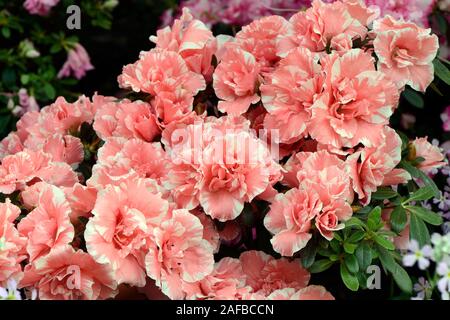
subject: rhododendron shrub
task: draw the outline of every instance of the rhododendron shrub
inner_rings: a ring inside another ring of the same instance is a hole
[[[0,144],[0,191],[5,202],[0,204],[0,286],[13,278],[23,290],[37,290],[39,299],[110,299],[127,287],[154,297],[156,290],[171,299],[254,299],[329,300],[338,294],[324,276],[311,280],[311,275],[337,266],[345,287],[354,291],[368,287],[366,268],[378,263],[407,295],[413,288],[408,274],[395,259],[405,237],[426,246],[430,239],[428,226],[442,224],[440,216],[415,204],[438,193],[430,174],[445,164],[443,154],[424,137],[411,141],[388,125],[406,86],[423,92],[434,79],[434,61],[438,48],[436,36],[420,26],[388,16],[379,18],[378,11],[356,0],[339,1],[328,4],[315,0],[311,8],[294,14],[289,20],[277,15],[256,19],[233,36],[215,35],[186,9],[179,19],[150,38],[156,48],[141,52],[136,62],[126,65],[118,78],[119,87],[132,92],[127,100],[97,95],[70,103],[61,97],[40,111],[26,112],[14,130]]]

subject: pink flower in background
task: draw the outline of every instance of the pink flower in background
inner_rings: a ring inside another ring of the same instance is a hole
[[[212,272],[214,264],[213,249],[209,242],[203,238],[203,226],[199,219],[185,210],[174,210],[171,217],[167,219],[151,230],[152,240],[149,244],[149,251],[145,258],[145,264],[148,275],[156,281],[156,285],[160,287],[163,293],[173,299],[180,299],[186,297],[182,289],[184,282],[191,283],[201,280]]]
[[[415,153],[416,158],[423,158],[424,160],[418,163],[417,167],[423,171],[427,173],[432,173],[434,169],[437,169],[445,165],[444,157],[445,158],[443,153],[438,146],[436,146],[427,141],[427,136],[422,138],[417,138],[411,142],[412,146],[414,147]]]
[[[86,227],[85,235],[87,250],[98,263],[111,265],[114,273],[114,278],[119,284],[126,283],[140,287],[145,286],[145,268],[144,259],[149,243],[153,228],[161,223],[167,217],[169,205],[156,191],[155,186],[147,181],[140,179],[123,183],[120,187],[111,185],[100,191],[92,213],[93,215]]]
[[[34,288],[38,290],[39,299],[44,300],[102,300],[112,298],[117,294],[116,288],[117,284],[114,278],[109,265],[97,263],[89,254],[79,250],[75,251],[71,246],[66,246],[53,251],[49,254],[36,260],[25,272],[24,277],[20,283],[20,287],[24,288]]]
[[[8,198],[5,203],[0,203],[0,286],[4,287],[9,279],[15,279],[17,282],[22,276],[22,269],[20,263],[27,258],[26,257],[25,247],[27,242],[27,238],[21,236],[17,230],[14,223],[20,214],[20,210],[17,206],[13,205]]]
[[[44,16],[48,14],[52,8],[58,4],[60,0],[26,0],[23,5],[24,7],[30,14],[34,14]]]
[[[68,245],[73,240],[74,234],[74,228],[70,221],[70,216],[71,210],[62,190],[56,187],[49,185],[45,185],[40,191],[37,204],[37,208],[30,212],[26,217],[22,219],[18,225],[18,229],[21,235],[28,239],[26,249],[31,262],[47,254],[52,250]]]
[[[317,99],[311,107],[312,113],[311,121],[309,125],[309,131],[312,137],[320,143],[330,145],[336,148],[347,147],[353,147],[361,143],[366,146],[370,147],[378,145],[384,125],[388,124],[389,119],[398,103],[399,93],[394,84],[382,73],[375,70],[374,61],[371,55],[359,49],[352,49],[343,55],[331,54],[321,61],[326,73],[325,90]]]
[[[25,88],[21,88],[18,93],[19,101],[19,105],[15,107],[12,111],[15,115],[20,116],[21,116],[26,113],[32,111],[39,111],[39,106],[34,96],[30,96]]]
[[[253,292],[265,298],[275,291],[280,289],[291,288],[298,290],[306,287],[310,279],[310,275],[306,270],[301,267],[301,263],[298,261],[290,261],[286,258],[276,259],[268,255],[261,251],[250,250],[242,253],[239,259],[242,265],[243,272],[246,276],[246,284],[252,288]]]
[[[443,130],[449,132],[450,130],[450,106],[447,106],[444,111],[441,115],[441,119],[443,123]]]
[[[58,78],[68,77],[72,75],[76,78],[79,79],[83,78],[86,74],[86,72],[94,69],[94,67],[91,63],[90,58],[86,50],[81,44],[77,43],[74,48],[69,51],[67,59],[58,74]]]
[[[260,99],[256,92],[258,87],[260,67],[257,63],[255,57],[250,53],[238,48],[230,47],[223,56],[213,75],[214,80],[213,84],[217,97],[222,100],[218,105],[219,111],[233,115],[239,115],[247,111],[251,104],[257,103]]]
[[[317,194],[313,191],[311,192],[307,190],[292,188],[284,194],[278,194],[272,203],[269,211],[264,220],[264,225],[274,236],[271,241],[274,250],[284,256],[291,256],[295,253],[304,248],[312,236],[310,232],[312,220],[319,214],[322,208],[322,204]]]
[[[430,33],[430,29],[423,29],[412,23],[394,19],[387,15],[385,18],[374,22],[374,29],[376,37],[373,43],[375,52],[379,58],[378,65],[378,70],[383,72],[396,83],[397,87],[401,89],[406,85],[411,86],[415,90],[424,92],[428,86],[434,79],[434,69],[432,61],[436,56],[439,46],[439,42],[437,36]]]

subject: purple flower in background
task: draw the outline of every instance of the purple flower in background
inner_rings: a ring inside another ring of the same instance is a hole
[[[374,5],[380,7],[380,16],[390,15],[396,18],[402,18],[405,20],[409,20],[418,24],[425,27],[429,27],[428,17],[432,10],[437,0],[364,0],[367,6]]]
[[[94,68],[90,61],[89,55],[81,44],[77,43],[73,49],[69,51],[67,60],[61,69],[58,74],[58,78],[69,77],[72,73],[78,80],[84,77],[87,71],[94,69]]]
[[[449,130],[450,132],[450,106],[447,106],[443,113],[442,112],[441,116],[440,116],[443,123],[443,130],[448,132]]]
[[[418,282],[414,284],[413,290],[417,293],[417,296],[410,299],[415,300],[422,300],[426,299],[427,295],[432,289],[432,288],[430,284],[424,277],[420,277],[418,280]]]
[[[30,14],[34,14],[43,16],[47,15],[50,11],[52,7],[56,6],[59,2],[61,0],[26,0],[23,5],[24,7]]]

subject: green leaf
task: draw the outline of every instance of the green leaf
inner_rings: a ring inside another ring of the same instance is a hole
[[[415,214],[411,214],[410,217],[410,238],[413,239],[417,240],[419,244],[421,247],[425,245],[430,242],[430,235],[428,230],[425,224],[422,219],[421,219]]]
[[[357,247],[357,244],[353,244],[351,243],[345,242],[343,246],[344,247],[344,251],[349,254],[353,254]]]
[[[340,242],[334,239],[330,241],[330,247],[331,247],[333,251],[338,253],[341,252],[341,247]]]
[[[1,31],[2,31],[2,33],[3,37],[8,39],[9,37],[10,39],[11,33],[11,32],[9,28],[5,26],[6,27],[3,27]]]
[[[57,53],[62,50],[62,47],[60,43],[57,43],[53,44],[50,48],[50,53],[53,54]]]
[[[434,196],[434,192],[433,188],[429,185],[423,187],[412,193],[408,199],[403,202],[404,204],[413,201],[420,201],[427,200],[433,197]]]
[[[353,217],[351,218],[345,222],[345,228],[356,227],[361,228],[359,229],[364,229],[365,225],[364,224],[361,220],[356,217]]]
[[[4,69],[2,73],[2,82],[4,82],[4,84],[10,87],[14,86],[17,78],[15,70],[9,67],[8,67]]]
[[[354,255],[346,255],[344,259],[345,264],[348,269],[351,273],[355,273],[359,271],[359,267],[357,259]]]
[[[303,267],[307,269],[308,268],[313,264],[315,259],[318,247],[316,244],[317,243],[311,243],[311,244],[307,246],[300,252],[301,254],[301,260]]]
[[[22,84],[25,85],[29,82],[30,78],[31,77],[27,74],[22,74],[20,78]]]
[[[395,245],[389,240],[382,236],[375,234],[374,237],[373,237],[376,242],[377,243],[381,246],[388,250],[395,250]]]
[[[441,34],[445,35],[447,32],[447,21],[445,17],[441,14],[436,14],[436,20],[438,27],[439,30]]]
[[[335,262],[327,259],[321,259],[323,260],[318,260],[313,263],[309,269],[308,269],[310,273],[319,273],[324,271],[330,268],[334,263]]]
[[[405,91],[403,93],[404,98],[413,106],[417,108],[422,109],[424,108],[424,100],[422,96],[417,92],[407,87]]]
[[[347,288],[353,291],[357,291],[359,287],[359,282],[356,276],[350,273],[348,269],[345,264],[341,264],[340,267],[340,274],[343,281]]]
[[[369,229],[374,231],[379,229],[380,228],[381,218],[381,208],[378,206],[377,206],[369,213],[368,218],[367,224],[369,228]]]
[[[362,242],[358,247],[355,252],[355,255],[358,261],[359,267],[360,265],[361,270],[366,270],[368,266],[372,263],[372,250],[368,243],[366,242]]]
[[[56,95],[56,93],[55,89],[50,83],[46,83],[44,86],[44,91],[47,97],[51,100],[55,99]]]
[[[395,197],[399,194],[395,191],[393,189],[384,187],[379,187],[375,193],[372,193],[371,198],[375,200],[381,200],[390,199]]]
[[[390,216],[390,224],[393,230],[397,233],[399,233],[403,231],[406,226],[407,222],[407,218],[406,211],[403,207],[404,206],[397,206],[392,212]]]
[[[435,74],[443,81],[448,85],[450,85],[450,70],[436,58],[433,62]]]
[[[412,177],[418,178],[422,180],[426,185],[431,187],[432,188],[434,192],[433,196],[435,197],[439,197],[440,196],[440,192],[438,188],[432,179],[427,175],[419,169],[413,166],[408,162],[404,160],[400,161],[400,166],[411,174]]]
[[[365,237],[366,233],[363,231],[355,231],[351,236],[346,239],[346,242],[355,243],[359,242],[360,241]]]
[[[423,207],[415,206],[407,206],[406,209],[412,213],[416,215],[421,219],[429,224],[433,225],[438,226],[442,225],[443,221],[443,218],[438,214],[430,210]]]
[[[395,281],[401,290],[408,293],[412,293],[412,282],[408,274],[394,259],[391,253],[383,248],[378,246],[378,252],[380,260],[385,269],[389,271],[392,275]]]

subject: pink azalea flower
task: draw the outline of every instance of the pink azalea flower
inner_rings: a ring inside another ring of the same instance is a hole
[[[405,183],[411,178],[409,174],[402,169],[395,169],[401,159],[401,149],[402,141],[395,131],[388,127],[384,127],[384,134],[383,143],[379,146],[371,148],[364,148],[360,151],[354,153],[347,158],[348,169],[352,182],[353,188],[358,195],[363,204],[369,204],[371,197],[371,193],[376,191],[379,186],[384,185],[395,185]]]
[[[27,184],[32,182],[34,178],[59,186],[70,186],[79,181],[75,173],[68,164],[60,162],[50,162],[50,155],[42,152],[33,151],[26,149],[13,155],[7,156],[3,158],[0,167],[0,192],[9,194],[15,191],[24,189]]]
[[[280,142],[285,143],[292,143],[307,135],[307,127],[311,117],[311,107],[315,100],[317,94],[321,92],[323,84],[323,77],[320,75],[321,67],[315,62],[313,54],[307,49],[299,48],[292,51],[287,57],[280,61],[279,65],[267,80],[265,84],[261,86],[261,94],[263,104],[268,113],[264,120],[264,127],[268,129],[275,129],[279,130]]]
[[[70,218],[72,223],[76,225],[79,221],[78,218],[83,217],[87,218],[91,216],[91,212],[94,208],[97,197],[97,189],[93,187],[85,186],[79,183],[75,183],[72,187],[64,189],[65,196],[70,206],[71,210]]]
[[[70,207],[66,199],[62,190],[54,186],[46,185],[41,188],[36,209],[32,210],[26,217],[22,219],[18,225],[18,229],[21,235],[28,239],[26,249],[31,263],[41,257],[46,255],[52,250],[66,246],[73,240],[74,234],[74,228],[70,221],[69,217],[71,212]]]
[[[194,215],[199,219],[203,226],[203,239],[204,239],[209,242],[209,243],[213,249],[214,253],[218,252],[220,247],[220,243],[221,239],[220,238],[219,233],[214,223],[213,219],[212,219],[199,209],[195,209],[190,212]]]
[[[183,289],[186,293],[186,299],[205,300],[241,300],[245,295],[250,293],[252,287],[246,286],[245,277],[241,263],[238,259],[229,258],[227,257],[222,259],[214,265],[214,270],[202,280],[194,283],[183,282]]]
[[[315,52],[325,51],[327,44],[336,36],[343,35],[348,35],[352,38],[359,38],[364,39],[368,28],[357,19],[362,19],[359,15],[355,17],[351,15],[346,5],[341,2],[336,2],[329,4],[325,4],[319,0],[314,0],[311,7],[305,11],[301,11],[290,18],[290,28],[286,34],[281,34],[278,41],[278,55],[282,57],[286,56],[291,50],[297,47],[303,47]]]
[[[328,56],[323,62],[326,75],[325,91],[318,97],[311,108],[312,114],[309,130],[311,136],[320,143],[338,148],[345,147],[353,147],[361,143],[369,147],[378,146],[384,125],[388,124],[389,118],[398,104],[399,93],[394,84],[388,80],[384,74],[375,70],[374,61],[370,55],[359,49],[352,49],[340,57],[336,54]]]
[[[284,258],[276,259],[260,251],[247,251],[242,253],[239,259],[242,265],[243,272],[246,276],[246,284],[252,288],[254,293],[261,295],[263,297],[267,297],[273,292],[280,289],[291,288],[298,290],[306,287],[310,279],[310,275],[306,270],[302,268],[299,261],[290,261]]]
[[[68,77],[73,74],[74,77],[79,80],[85,76],[87,71],[93,70],[94,66],[91,63],[90,58],[86,50],[81,44],[77,43],[68,53],[68,56],[66,61],[58,73],[58,78]]]
[[[98,162],[93,167],[91,178],[87,182],[88,186],[95,187],[99,190],[108,185],[119,185],[123,182],[129,181],[139,177],[153,180],[157,185],[162,186],[168,171],[168,160],[166,155],[159,142],[151,143],[146,142],[139,139],[132,139],[128,140],[121,138],[108,139],[104,145],[98,150]]]
[[[157,193],[154,184],[147,180],[139,179],[123,183],[120,187],[110,185],[99,192],[95,206],[92,211],[93,217],[89,221],[86,227],[85,235],[87,250],[98,263],[111,265],[114,273],[114,278],[119,284],[124,283],[140,287],[145,286],[145,268],[144,259],[148,246],[152,229],[163,221],[168,213],[169,204]]]
[[[431,173],[435,169],[437,169],[445,165],[444,155],[438,146],[433,145],[427,141],[427,136],[422,138],[417,138],[411,142],[411,143],[415,150],[415,154],[416,158],[422,157],[425,160],[421,162],[417,165],[418,168],[427,173]]]
[[[395,20],[390,15],[374,22],[374,29],[376,37],[373,43],[375,52],[378,58],[378,70],[382,71],[395,82],[398,88],[402,88],[406,85],[411,86],[415,90],[424,92],[428,86],[433,80],[434,76],[434,68],[432,62],[436,56],[439,46],[439,42],[436,35],[430,35],[430,29],[423,29],[412,23]]]
[[[77,168],[79,163],[83,162],[84,156],[84,149],[80,139],[71,135],[67,135],[63,136],[60,134],[55,134],[52,136],[50,136],[46,139],[42,148],[43,151],[51,156],[52,161],[57,162],[62,162],[66,163],[70,165],[74,168]]]
[[[172,92],[178,89],[186,89],[193,97],[200,91],[206,88],[205,80],[202,76],[194,72],[190,71],[186,63],[181,56],[176,52],[166,50],[158,48],[147,52],[141,52],[139,60],[133,64],[130,64],[124,67],[122,74],[118,77],[118,81],[121,88],[130,88],[136,92],[145,92],[153,95],[157,95],[162,92]]]
[[[268,16],[254,21],[248,25],[243,27],[236,35],[236,42],[239,46],[239,47],[253,55],[258,63],[263,67],[270,67],[280,60],[276,53],[276,40],[279,35],[287,32],[288,26],[288,22],[283,17],[277,16]]]
[[[20,287],[32,287],[38,290],[39,300],[100,300],[112,298],[117,294],[116,288],[117,284],[114,279],[109,265],[101,264],[97,263],[90,255],[80,250],[76,251],[71,246],[66,246],[56,250],[53,250],[50,254],[40,258],[33,263],[25,272],[24,277],[20,283]]]
[[[150,142],[160,133],[160,129],[158,125],[155,113],[151,105],[141,101],[130,101],[126,99],[119,102],[115,102],[111,101],[99,107],[94,120],[94,128],[100,137],[104,140],[110,137],[135,138]]]
[[[243,131],[239,133],[231,134],[215,139],[212,143],[207,146],[203,152],[203,162],[200,168],[202,178],[200,189],[199,201],[206,213],[216,219],[223,221],[231,220],[237,217],[241,213],[245,202],[250,202],[257,196],[266,190],[270,183],[270,168],[266,160],[267,158],[270,166],[273,162],[267,149],[260,141]],[[222,155],[218,155],[218,150],[222,150]]]
[[[273,292],[266,298],[269,300],[335,300],[334,298],[324,287],[315,285],[311,285],[299,290],[296,290],[292,288],[280,289]]]
[[[214,69],[212,65],[212,58],[216,49],[216,41],[212,33],[204,23],[199,20],[193,18],[189,9],[183,7],[183,13],[180,19],[176,19],[171,27],[167,27],[157,31],[157,36],[151,36],[150,40],[156,44],[156,48],[160,48],[179,53],[184,60],[191,71],[204,75],[206,79],[210,79]]]
[[[218,107],[221,112],[225,112],[232,115],[239,115],[247,111],[251,104],[257,103],[261,98],[255,93],[258,86],[260,68],[256,61],[255,57],[251,53],[235,47],[229,47],[226,51],[215,71],[213,77],[213,84],[217,97],[223,101],[219,101]]]
[[[4,138],[0,143],[0,159],[2,159],[6,156],[15,154],[21,151],[23,151],[24,147],[21,140],[19,136],[16,132],[10,132],[7,137]]]
[[[51,9],[59,3],[59,0],[26,0],[23,5],[26,10],[31,14],[39,15],[44,16],[48,15]]]
[[[20,235],[15,226],[15,220],[20,216],[20,209],[11,203],[12,202],[7,198],[5,203],[0,203],[0,286],[5,287],[9,279],[14,279],[19,280],[22,276],[22,269],[20,263],[26,259],[25,248],[27,240],[26,238]]]
[[[145,264],[148,275],[156,281],[156,285],[160,287],[163,293],[173,299],[180,299],[185,297],[182,287],[184,282],[191,283],[202,280],[206,276],[212,272],[214,263],[213,250],[212,246],[207,241],[203,239],[203,227],[199,219],[185,210],[174,210],[170,219],[167,219],[151,230],[152,236],[152,240],[149,244],[149,251],[145,258]]]
[[[302,162],[301,167],[297,173],[297,178],[300,187],[309,190],[315,190],[325,207],[334,202],[338,202],[343,201],[347,203],[347,209],[351,209],[349,205],[353,200],[353,191],[351,187],[350,179],[347,172],[347,167],[345,162],[329,152],[323,150],[318,152],[308,153],[301,153],[297,155]]]
[[[320,212],[323,207],[318,195],[314,192],[310,192],[306,190],[292,188],[284,194],[278,194],[272,203],[269,211],[264,220],[264,225],[274,236],[271,241],[274,250],[284,256],[291,256],[295,253],[304,248],[312,236],[310,232],[311,226],[311,222]]]

